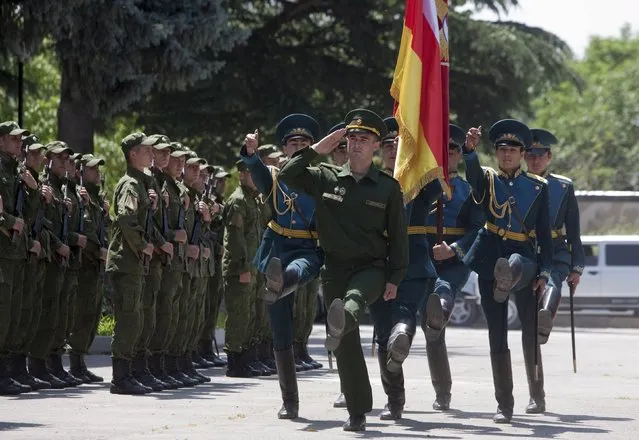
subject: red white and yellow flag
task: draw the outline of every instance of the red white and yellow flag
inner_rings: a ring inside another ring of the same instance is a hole
[[[405,203],[415,198],[423,186],[435,179],[440,179],[446,191],[447,169],[449,130],[449,113],[448,80],[449,59],[447,18],[448,14],[448,0],[406,0],[405,18],[400,49],[391,87],[391,94],[395,101],[395,116],[398,122],[400,139],[394,175],[400,183],[404,193]]]

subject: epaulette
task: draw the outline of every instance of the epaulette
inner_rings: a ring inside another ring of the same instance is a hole
[[[566,183],[572,183],[572,179],[569,178],[565,176],[552,173],[550,173],[549,176],[565,182]]]
[[[399,183],[399,181],[392,175],[384,171],[380,170],[380,175],[392,179],[394,181]]]
[[[488,172],[493,174],[496,175],[498,174],[496,170],[494,168],[485,166],[481,166],[481,168],[484,172],[484,174]]]
[[[548,183],[546,179],[538,175],[528,172],[526,172],[525,175],[530,178],[538,181],[542,183],[546,184]]]

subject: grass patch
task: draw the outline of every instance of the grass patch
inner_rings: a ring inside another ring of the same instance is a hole
[[[115,323],[115,318],[111,315],[102,315],[98,326],[97,335],[102,336],[112,336],[113,334]]]
[[[227,320],[227,314],[225,310],[220,310],[218,314],[216,325],[216,328],[223,329],[225,328],[226,318]]]

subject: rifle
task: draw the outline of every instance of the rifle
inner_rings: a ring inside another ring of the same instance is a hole
[[[32,227],[32,236],[34,240],[38,240],[40,236],[42,229],[46,223],[52,223],[45,218],[45,210],[43,206],[41,206]],[[50,173],[52,161],[48,161],[50,162],[44,167],[44,175],[42,183],[44,185],[49,185]]]
[[[150,242],[153,231],[154,225],[154,214],[153,210],[152,201],[149,201],[149,205],[147,211],[145,228],[144,237],[147,242]],[[144,274],[148,275],[150,271],[150,264],[151,256],[143,253],[143,260]],[[154,167],[155,161],[153,158],[151,167]]]
[[[106,227],[108,212],[104,210],[104,200],[106,195],[105,190],[105,178],[102,174],[100,178],[101,190],[101,195],[99,198],[99,200],[103,209],[101,223],[100,221],[98,232],[98,240],[101,248],[107,248],[106,237]],[[103,262],[101,260],[100,264],[102,269]]]
[[[84,219],[85,209],[84,202],[82,198],[79,194],[79,188],[83,188],[83,181],[84,165],[81,161],[80,166],[80,176],[79,187],[77,193],[79,208],[79,217],[78,234],[83,235],[85,234],[85,217]],[[77,256],[78,263],[82,263],[82,248],[78,247]]]
[[[186,230],[185,221],[185,210],[184,203],[180,203],[180,208],[178,214],[178,230]],[[182,259],[184,254],[183,245],[182,243],[177,243],[178,247],[178,254]],[[185,170],[183,167],[182,174],[182,180],[184,180]]]
[[[68,228],[69,210],[66,203],[66,199],[68,198],[68,171],[65,171],[63,195],[62,208],[63,215],[62,222],[62,228],[60,238],[61,242],[68,247]],[[68,258],[62,256],[62,267],[68,267]]]
[[[16,196],[15,204],[14,209],[15,215],[19,218],[23,219],[24,215],[24,207],[25,191],[24,184],[21,177],[19,177]],[[24,151],[24,158],[22,163],[20,166],[20,174],[24,171],[26,167],[26,161],[27,157],[28,147],[25,146]],[[16,245],[21,234],[17,231],[13,229],[12,236],[12,244]]]

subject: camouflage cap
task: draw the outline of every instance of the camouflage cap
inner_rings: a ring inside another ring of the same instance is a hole
[[[171,156],[177,158],[184,156],[188,156],[190,155],[190,151],[180,143],[178,142],[171,142],[170,145],[172,149],[172,151]]]
[[[284,155],[285,154],[280,151],[274,151],[267,155],[266,157],[270,159],[278,159]]]
[[[74,153],[70,155],[69,159],[73,161],[79,160],[82,156],[82,154],[80,153]]]
[[[219,166],[213,168],[215,168],[215,173],[214,177],[218,179],[228,177],[230,174],[221,167]]]
[[[13,136],[16,135],[22,135],[27,136],[30,134],[28,130],[25,129],[21,129],[17,122],[13,121],[7,121],[0,123],[0,136],[9,135]]]
[[[168,148],[172,149],[171,144],[171,142],[168,136],[161,134],[153,134],[148,137],[154,140],[153,146],[155,150],[163,150]]]
[[[73,150],[64,142],[62,141],[55,141],[48,143],[46,146],[47,150],[47,154],[61,154],[66,152],[70,155],[74,154]]]
[[[257,149],[258,154],[262,157],[266,156],[279,150],[278,149],[274,144],[267,144],[259,147]]]
[[[198,157],[191,157],[186,160],[186,164],[188,165],[192,165],[196,164],[203,165],[207,164],[206,160]]]
[[[86,155],[82,155],[79,159],[78,162],[82,164],[86,167],[93,167],[103,165],[106,163],[104,159],[96,157],[92,154],[84,154]]]
[[[27,148],[28,151],[34,151],[43,149],[47,148],[42,144],[39,139],[36,135],[29,135],[23,139],[23,146]]]
[[[206,163],[200,165],[200,171],[204,171],[205,170],[209,172],[209,174],[211,174],[215,173],[216,169],[213,165]]]
[[[128,152],[133,148],[139,145],[143,145],[148,146],[153,145],[155,141],[153,138],[147,137],[144,133],[140,132],[134,132],[122,139],[121,143],[121,147],[124,152]]]

